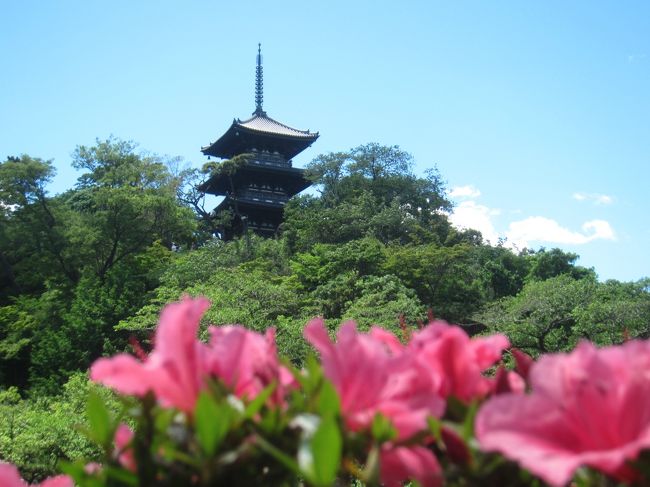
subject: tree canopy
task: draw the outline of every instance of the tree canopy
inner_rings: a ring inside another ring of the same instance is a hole
[[[452,209],[441,174],[434,168],[422,175],[413,173],[414,158],[401,148],[370,143],[346,151],[319,155],[307,165],[306,174],[313,181],[316,193],[292,198],[287,205],[279,238],[265,239],[250,235],[226,243],[215,237],[218,227],[197,188],[201,180],[217,171],[231,173],[242,163],[242,157],[192,170],[179,161],[139,151],[134,143],[111,138],[74,150],[71,163],[81,173],[73,189],[51,196],[46,189],[54,174],[53,162],[24,155],[0,162],[0,383],[5,386],[18,386],[21,391],[51,392],[98,356],[129,348],[129,338],[134,336],[146,347],[161,307],[185,294],[209,296],[215,307],[204,318],[215,325],[239,322],[259,331],[275,325],[279,343],[298,364],[306,352],[300,329],[312,316],[323,315],[332,329],[346,319],[357,318],[363,327],[374,323],[396,330],[415,326],[431,312],[437,317],[464,324],[474,331],[490,327],[507,332],[517,344],[534,352],[566,349],[582,336],[607,344],[648,333],[648,283],[598,282],[594,271],[576,265],[578,255],[553,248],[515,252],[501,245],[487,245],[476,230],[458,231],[446,217]]]

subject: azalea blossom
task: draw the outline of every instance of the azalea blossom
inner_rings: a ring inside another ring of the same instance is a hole
[[[211,337],[207,359],[207,371],[220,378],[239,397],[251,399],[258,395],[262,390],[273,382],[277,384],[273,397],[276,403],[282,400],[286,388],[294,383],[294,378],[286,368],[280,365],[277,354],[274,329],[268,329],[264,335],[250,331],[239,325],[215,327],[209,327]]]
[[[332,382],[340,397],[342,411],[349,429],[358,430],[369,426],[378,412],[391,420],[400,438],[405,438],[426,428],[426,417],[439,416],[444,412],[444,401],[437,392],[439,388],[438,377],[429,373],[412,355],[385,331],[373,331],[368,334],[358,333],[353,322],[344,323],[339,330],[336,344],[330,340],[322,319],[314,319],[306,326],[304,332],[305,337],[320,353],[325,376]]]
[[[437,487],[442,485],[443,481],[443,477],[441,468],[434,454],[428,449],[422,446],[404,447],[393,447],[387,446],[380,452],[380,476],[383,485],[387,487],[401,487],[407,479],[411,479],[415,480],[423,487]]]
[[[492,393],[497,394],[501,394],[514,392],[515,393],[524,393],[526,386],[524,379],[518,373],[506,369],[503,365],[499,365],[492,383],[493,387]]]
[[[515,370],[524,380],[528,380],[529,373],[534,361],[532,357],[524,352],[516,348],[511,348],[510,352],[513,357],[515,361]]]
[[[17,467],[15,465],[7,463],[0,463],[0,486],[5,487],[25,487],[29,485],[22,479]],[[48,478],[39,484],[31,484],[32,487],[74,487],[72,479],[65,475],[60,475]]]
[[[120,393],[142,396],[151,390],[164,406],[172,406],[187,412],[192,412],[201,391],[206,388],[208,378],[219,378],[239,397],[252,399],[268,385],[275,381],[278,385],[272,400],[280,402],[285,387],[294,381],[288,370],[279,364],[273,329],[268,330],[264,336],[238,325],[208,328],[212,337],[207,345],[198,340],[197,333],[202,315],[209,306],[209,301],[204,298],[194,299],[187,297],[180,302],[170,304],[163,309],[155,337],[155,349],[142,362],[127,354],[96,360],[91,369],[91,379],[113,388]]]
[[[492,381],[483,375],[484,371],[500,359],[503,350],[509,346],[509,341],[505,336],[497,334],[486,337],[470,338],[464,330],[457,326],[452,326],[442,321],[435,321],[413,335],[412,339],[408,345],[409,352],[417,356],[429,368],[431,372],[440,378],[440,385],[439,392],[443,397],[454,396],[464,401],[470,401],[475,398],[480,398],[486,395],[493,389]]]
[[[205,386],[207,346],[196,339],[201,317],[210,304],[206,298],[193,299],[186,296],[181,302],[168,305],[163,309],[155,337],[155,348],[143,363],[129,354],[120,354],[111,358],[103,358],[96,361],[91,367],[90,376],[92,380],[110,387],[121,393],[142,396],[152,390],[162,405],[175,407],[188,412],[192,411],[200,392]]]
[[[121,423],[116,430],[114,438],[114,442],[117,452],[117,457],[119,462],[123,467],[132,472],[136,472],[137,466],[133,449],[131,443],[135,433],[125,424]]]
[[[632,341],[623,345],[598,349],[588,342],[581,342],[572,353],[543,356],[530,370],[531,394],[501,394],[487,401],[478,413],[475,428],[477,439],[484,450],[498,451],[507,457],[518,462],[553,486],[565,486],[579,466],[590,466],[623,481],[632,471],[627,462],[638,457],[640,451],[650,447],[650,342]]]

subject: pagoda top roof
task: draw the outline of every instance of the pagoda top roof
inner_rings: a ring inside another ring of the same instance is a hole
[[[256,108],[252,117],[243,121],[235,118],[229,129],[216,141],[207,146],[200,148],[204,155],[222,158],[230,158],[236,155],[255,149],[281,153],[286,159],[290,159],[308,147],[319,137],[319,133],[296,129],[270,118],[263,109],[262,105],[263,97],[263,79],[261,45],[258,45],[255,87],[255,102]]]
[[[314,132],[299,130],[279,122],[267,116],[265,112],[257,110],[252,117],[246,120],[235,119],[230,127],[218,140],[207,146],[201,148],[202,154],[223,158],[230,158],[237,154],[245,152],[255,148],[262,149],[269,147],[282,153],[286,158],[290,159],[311,145],[319,136],[319,132]]]
[[[256,111],[251,118],[243,121],[236,119],[234,120],[233,124],[243,128],[258,132],[270,134],[309,139],[313,141],[319,136],[318,132],[312,134],[309,130],[305,131],[296,129],[281,123],[267,116],[265,111]]]

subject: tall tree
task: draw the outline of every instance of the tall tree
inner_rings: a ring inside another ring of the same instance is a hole
[[[65,209],[58,200],[48,197],[46,187],[55,174],[52,162],[24,155],[18,158],[12,157],[0,164],[0,218],[2,225],[0,232],[0,277],[0,292],[4,289],[13,292],[35,292],[42,291],[44,282],[49,279],[62,277],[75,284],[79,276],[72,259],[66,252],[67,245],[62,217]]]
[[[73,167],[87,171],[78,180],[77,188],[68,194],[68,202],[78,215],[78,224],[70,232],[70,239],[85,255],[87,263],[102,281],[114,265],[143,251],[157,241],[169,248],[174,244],[190,242],[195,223],[191,211],[180,204],[176,198],[177,183],[159,158],[135,153],[136,146],[131,142],[109,139],[91,147],[79,146],[73,154]]]

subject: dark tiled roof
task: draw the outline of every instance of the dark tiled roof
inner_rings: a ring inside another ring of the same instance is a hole
[[[312,134],[309,130],[305,131],[298,130],[283,124],[269,117],[265,114],[255,114],[252,118],[242,121],[236,119],[236,124],[240,126],[254,131],[287,136],[314,139],[318,137],[318,132]]]

